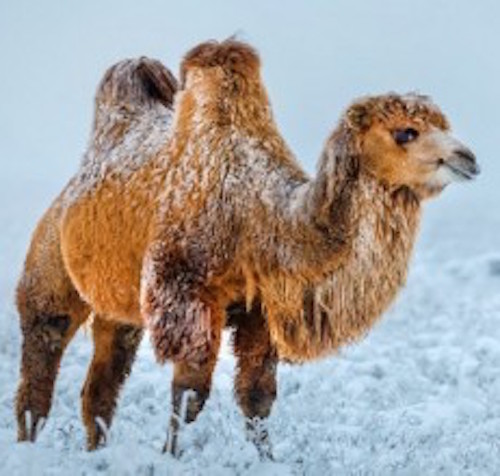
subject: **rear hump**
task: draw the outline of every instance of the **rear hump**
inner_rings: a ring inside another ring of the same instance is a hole
[[[120,107],[132,110],[137,109],[151,108],[160,103],[168,108],[172,107],[174,96],[178,88],[177,80],[171,72],[160,61],[144,57],[132,59],[125,59],[113,65],[107,70],[98,87],[96,94],[96,110],[102,105]]]

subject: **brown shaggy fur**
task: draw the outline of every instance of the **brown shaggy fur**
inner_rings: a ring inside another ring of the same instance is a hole
[[[389,305],[404,281],[423,199],[438,193],[452,180],[477,173],[472,154],[449,134],[447,120],[426,97],[389,95],[360,100],[346,111],[324,148],[316,178],[312,181],[301,169],[277,130],[260,76],[260,63],[256,52],[247,45],[234,41],[202,44],[187,54],[181,68],[182,90],[176,94],[172,125],[165,118],[164,101],[143,101],[140,108],[104,110],[100,124],[79,173],[69,185],[49,222],[54,237],[53,257],[39,256],[27,265],[23,284],[34,270],[58,276],[86,313],[90,307],[97,316],[96,352],[90,374],[116,375],[109,397],[99,400],[98,380],[89,375],[84,394],[84,410],[91,449],[98,443],[97,417],[109,426],[118,388],[130,368],[138,338],[129,340],[127,359],[110,348],[121,348],[118,326],[148,327],[158,361],[174,360],[173,413],[166,449],[175,454],[181,408],[186,400],[187,421],[195,420],[208,395],[228,306],[230,319],[237,327],[234,344],[238,362],[236,395],[246,417],[265,417],[269,412],[276,392],[275,369],[277,358],[301,361],[332,353],[342,344],[360,336]],[[19,424],[27,411],[37,411],[34,397],[22,382],[18,400]],[[404,145],[395,142],[395,132],[410,128],[420,135]],[[57,321],[55,339],[66,343],[75,324],[66,327]],[[266,434],[251,432],[263,455],[270,453]],[[38,302],[46,302],[46,288],[36,285],[27,293]],[[72,306],[50,306],[48,316],[72,315]],[[34,306],[20,316],[33,315],[39,322],[43,307]],[[45,238],[36,234],[31,249],[36,249]],[[154,95],[163,90],[161,81],[154,81]],[[121,367],[116,374],[111,369],[115,360]],[[23,365],[23,383],[30,371]],[[64,347],[59,345],[54,368]],[[160,122],[158,132],[147,132]],[[26,294],[22,283],[18,296]]]

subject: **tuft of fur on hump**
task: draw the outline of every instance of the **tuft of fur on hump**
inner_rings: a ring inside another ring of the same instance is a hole
[[[230,126],[241,131],[250,128],[261,128],[260,135],[264,134],[273,121],[268,98],[260,77],[260,60],[255,50],[244,43],[231,39],[219,43],[214,41],[202,43],[188,52],[183,59],[180,70],[182,94],[178,95],[180,122],[204,125],[216,124],[222,126]],[[186,120],[190,112],[199,116]]]
[[[158,101],[168,108],[172,106],[174,97],[178,87],[176,78],[160,61],[144,57],[123,60],[111,66],[105,73],[98,87],[95,100],[97,110],[100,105],[122,107],[129,110],[154,107]]]
[[[260,66],[260,60],[256,51],[249,45],[233,39],[229,39],[220,43],[216,41],[211,41],[200,44],[188,52],[184,58],[181,67],[181,81],[182,87],[184,87],[187,74],[189,70],[196,68],[204,69],[209,68],[220,67],[229,75],[247,77],[258,74]]]

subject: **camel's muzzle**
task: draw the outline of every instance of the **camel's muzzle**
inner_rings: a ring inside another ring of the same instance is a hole
[[[455,150],[449,159],[442,161],[442,165],[448,168],[458,180],[470,180],[475,178],[480,172],[480,168],[473,153],[468,148],[461,148]]]

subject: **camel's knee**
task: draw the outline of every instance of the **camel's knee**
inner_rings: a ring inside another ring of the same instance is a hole
[[[246,419],[247,437],[256,447],[261,459],[272,459],[272,449],[265,421],[270,414],[277,395],[276,370],[277,358],[275,352],[271,349],[269,353],[260,359],[250,358],[240,358],[235,391],[238,403]]]
[[[236,379],[235,391],[239,405],[244,415],[248,418],[258,417],[263,418],[269,417],[272,407],[277,395],[277,389],[276,374],[277,360],[276,356],[274,352],[261,359],[246,359],[240,358],[239,367]]]
[[[253,417],[267,418],[270,414],[274,403],[276,399],[276,387],[267,387],[255,386],[238,393],[238,402],[242,411],[247,418],[255,418]]]

